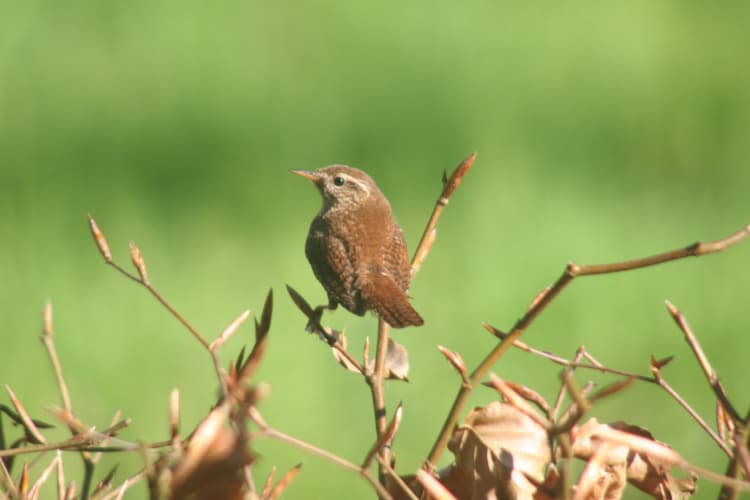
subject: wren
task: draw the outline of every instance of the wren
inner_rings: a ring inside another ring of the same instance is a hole
[[[423,319],[411,305],[407,293],[411,278],[411,269],[404,236],[393,215],[389,202],[370,176],[358,169],[342,165],[333,165],[313,171],[295,170],[290,171],[308,179],[318,188],[323,200],[323,206],[312,222],[306,242],[305,253],[315,275],[326,291],[329,301],[327,308],[333,310],[340,304],[356,315],[362,316],[367,311],[372,311],[394,328],[423,325]],[[316,314],[321,315],[324,305],[316,309]]]

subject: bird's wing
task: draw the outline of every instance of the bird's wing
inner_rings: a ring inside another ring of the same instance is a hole
[[[411,279],[411,267],[406,244],[402,231],[397,225],[394,234],[390,241],[390,245],[386,249],[384,263],[385,267],[396,283],[404,292],[408,290]]]
[[[360,315],[365,314],[360,304],[355,303],[355,297],[351,294],[354,272],[351,261],[344,243],[334,235],[320,227],[320,223],[314,220],[306,244],[306,255],[316,277],[326,290],[330,302],[340,303],[349,310]]]

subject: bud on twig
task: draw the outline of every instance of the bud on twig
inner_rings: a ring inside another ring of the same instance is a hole
[[[179,439],[178,435],[179,433],[180,411],[180,395],[179,390],[176,388],[171,392],[169,406],[169,415],[170,437],[173,444],[175,444]]]
[[[250,314],[250,310],[245,310],[240,316],[230,323],[220,335],[211,343],[209,347],[212,351],[224,344],[236,331],[242,324],[246,321]]]
[[[448,179],[444,179],[444,185],[441,197],[447,204],[447,201],[458,186],[472,165],[476,157],[477,152],[474,152],[461,162]]]
[[[102,232],[93,217],[88,213],[88,218],[91,232],[97,246],[101,254],[107,263],[111,263],[113,259],[112,260],[112,255],[107,242]]]
[[[52,305],[49,300],[45,305],[43,312],[43,335],[47,336],[51,336],[53,332],[53,316]]]
[[[467,384],[469,383],[467,376],[466,366],[463,360],[460,355],[456,352],[451,351],[442,345],[438,345],[437,348],[460,374],[464,383]]]
[[[139,274],[141,281],[145,284],[149,284],[147,272],[145,262],[139,249],[132,240],[129,244],[132,263],[137,270]]]

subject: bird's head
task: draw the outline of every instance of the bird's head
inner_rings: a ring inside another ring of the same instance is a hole
[[[378,204],[387,203],[384,196],[370,176],[358,169],[343,165],[333,165],[313,171],[303,170],[291,170],[292,173],[299,175],[308,179],[317,187],[323,198],[323,211],[344,209],[348,210],[356,208],[368,203]]]

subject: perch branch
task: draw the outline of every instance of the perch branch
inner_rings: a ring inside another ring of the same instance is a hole
[[[435,240],[437,222],[444,208],[472,165],[476,157],[476,153],[472,153],[458,165],[449,178],[443,177],[443,186],[412,259],[411,268],[412,277],[417,273],[430,251]],[[381,438],[387,431],[388,425],[386,413],[384,384],[385,380],[385,364],[389,334],[389,325],[380,317],[378,325],[377,347],[374,368],[374,372],[368,381],[371,389],[377,436]],[[390,463],[388,447],[382,447],[378,454],[380,459],[379,463]],[[382,484],[384,480],[384,470],[381,464],[379,468],[379,477]]]

